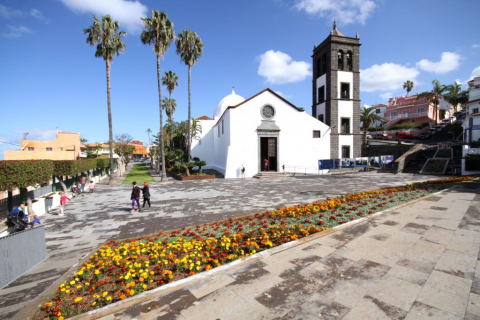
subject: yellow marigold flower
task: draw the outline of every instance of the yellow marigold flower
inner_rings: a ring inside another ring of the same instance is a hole
[[[108,292],[106,290],[103,294],[103,298],[104,297],[108,295]]]
[[[53,305],[52,304],[52,302],[48,302],[44,304],[45,307]]]
[[[82,288],[82,285],[77,285],[76,289],[77,288],[78,289]]]
[[[110,297],[109,295],[106,299],[107,301],[111,301],[112,299],[111,295]]]
[[[93,298],[97,298],[96,299],[101,297],[98,295],[93,295]]]
[[[92,303],[92,306],[95,306],[96,305],[96,301]]]
[[[82,297],[78,297],[73,300],[76,302],[78,302],[82,300]]]
[[[75,283],[76,282],[72,280],[70,283],[70,285],[74,285]]]
[[[64,291],[68,294],[70,291],[71,290],[68,290]]]
[[[145,283],[143,286],[143,289],[147,289],[147,285]]]

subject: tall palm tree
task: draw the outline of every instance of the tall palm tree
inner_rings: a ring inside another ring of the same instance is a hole
[[[121,38],[127,35],[124,31],[119,31],[119,25],[118,21],[113,21],[109,14],[102,17],[102,21],[99,21],[94,15],[93,20],[93,25],[83,31],[87,36],[86,42],[91,45],[97,45],[95,55],[95,57],[104,59],[106,63],[107,89],[108,118],[109,126],[109,160],[110,179],[109,183],[113,183],[113,172],[114,168],[113,163],[113,136],[112,123],[111,100],[110,73],[111,63],[113,56],[117,56],[126,50],[126,47]]]
[[[161,179],[162,183],[167,181],[165,162],[164,137],[163,132],[163,123],[162,100],[160,70],[160,59],[166,52],[170,46],[171,41],[176,37],[173,28],[173,23],[168,18],[167,14],[164,12],[155,11],[151,10],[151,18],[141,18],[145,25],[145,28],[141,35],[141,41],[145,44],[153,44],[153,49],[156,55],[157,67],[157,78],[159,97],[160,121],[160,145],[162,168]]]
[[[168,119],[169,122],[173,122],[173,115],[177,106],[176,101],[176,99],[165,97],[163,99],[162,107],[164,108],[167,115]]]
[[[385,121],[386,119],[376,114],[376,108],[377,107],[373,106],[368,108],[366,107],[363,108],[360,113],[360,121],[363,122],[363,128],[364,132],[363,139],[363,144],[367,146],[367,135],[368,129],[373,122],[378,121]]]
[[[171,102],[175,102],[175,99],[172,99],[171,97],[174,90],[178,85],[178,76],[174,73],[171,71],[167,71],[169,72],[165,72],[165,74],[162,78],[162,84],[166,86],[167,86],[167,90],[169,91],[169,101]],[[167,115],[170,121],[172,121],[173,115],[176,105],[172,107],[171,108],[169,104],[165,107]]]
[[[441,96],[442,97],[446,90],[439,82],[439,81],[435,79],[435,80],[431,81],[433,86],[432,91],[426,91],[421,93],[417,95],[417,99],[425,98],[428,100],[429,104],[432,103],[434,104],[434,115],[435,125],[439,124],[438,123],[438,107]]]
[[[187,161],[190,161],[191,157],[190,155],[191,141],[191,125],[190,121],[191,117],[191,72],[192,66],[196,63],[203,53],[203,49],[204,45],[200,37],[194,32],[188,29],[184,29],[182,33],[178,34],[176,41],[176,52],[180,55],[181,59],[188,67],[188,120],[187,141]],[[187,175],[189,175],[188,168],[187,170]]]
[[[407,92],[407,97],[409,93],[413,88],[414,86],[415,85],[413,81],[407,80],[408,81],[404,82],[403,87]]]
[[[455,113],[456,111],[457,113],[457,108],[459,104],[464,104],[469,101],[468,100],[468,91],[462,91],[461,86],[459,83],[455,82],[453,85],[449,85],[447,86],[443,85],[443,87],[446,92],[443,96],[446,101],[453,105]]]
[[[152,131],[149,127],[146,131],[148,135],[149,146],[151,143],[150,135]]]

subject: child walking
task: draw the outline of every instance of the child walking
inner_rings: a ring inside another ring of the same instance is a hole
[[[93,193],[94,185],[93,179],[92,181],[91,179],[89,186],[89,193]]]
[[[138,187],[136,182],[135,181],[132,183],[133,187],[131,195],[132,208],[131,213],[135,212],[135,202],[137,205],[137,211],[140,211],[140,205],[139,201],[140,195],[140,188]]]
[[[146,207],[145,206],[145,203],[148,203],[150,209],[151,206],[150,201],[150,197],[149,186],[148,182],[144,182],[144,186],[145,187],[141,188],[143,195],[143,204],[142,208]]]
[[[67,197],[64,193],[65,192],[59,192],[60,198],[60,214],[58,215],[62,216],[65,214],[63,213],[64,207],[67,202],[68,201],[66,200],[71,201],[71,199]]]

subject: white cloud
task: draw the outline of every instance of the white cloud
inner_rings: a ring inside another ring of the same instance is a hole
[[[393,97],[393,93],[391,92],[386,92],[379,95],[383,100],[388,100]]]
[[[402,89],[403,83],[407,80],[415,81],[417,76],[419,75],[419,71],[415,68],[411,68],[392,63],[385,63],[381,65],[376,64],[369,68],[362,70],[360,75],[361,83],[361,91],[365,92],[382,91],[390,91]]]
[[[5,32],[1,34],[2,37],[11,38],[18,38],[24,35],[33,33],[34,32],[25,26],[20,25],[20,26],[7,25],[9,32]]]
[[[258,75],[265,77],[268,83],[273,84],[284,84],[302,81],[311,74],[309,63],[301,61],[293,61],[289,55],[279,51],[270,50],[257,57],[261,61],[258,70]]]
[[[140,18],[147,16],[147,7],[138,1],[120,0],[61,0],[64,4],[72,10],[75,11],[84,13],[85,12],[91,13],[98,16],[98,17],[109,14],[115,20],[120,21],[120,30],[123,26],[129,33],[137,33],[141,30]]]
[[[375,9],[376,5],[375,0],[297,0],[295,7],[297,9],[313,16],[318,16],[323,18],[336,19],[341,24],[349,24],[358,22],[364,25]]]
[[[480,48],[480,44],[474,44],[473,46],[472,44],[472,48]]]
[[[31,9],[30,11],[30,15],[34,17],[40,21],[46,24],[48,24],[50,22],[43,14],[40,10],[36,9]]]
[[[23,12],[19,10],[15,10],[0,4],[0,18],[8,19],[11,18],[21,16],[23,15]]]
[[[417,63],[417,67],[425,71],[441,74],[447,73],[454,70],[458,69],[460,63],[460,59],[462,58],[459,54],[451,52],[443,52],[441,56],[441,60],[438,62],[433,62],[429,60],[425,59],[422,60]]]

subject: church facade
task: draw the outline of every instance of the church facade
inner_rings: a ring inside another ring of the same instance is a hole
[[[313,49],[313,96],[312,114],[308,114],[304,109],[296,106],[268,88],[245,100],[234,92],[222,99],[214,111],[213,119],[206,116],[197,119],[203,130],[197,140],[192,141],[191,155],[207,162],[205,167],[217,170],[227,178],[240,178],[245,167],[245,177],[251,177],[263,171],[274,172],[283,172],[283,165],[286,172],[318,173],[318,160],[360,157],[361,135],[359,131],[360,122],[359,75],[359,39],[347,37],[337,30],[336,22],[328,38]]]

